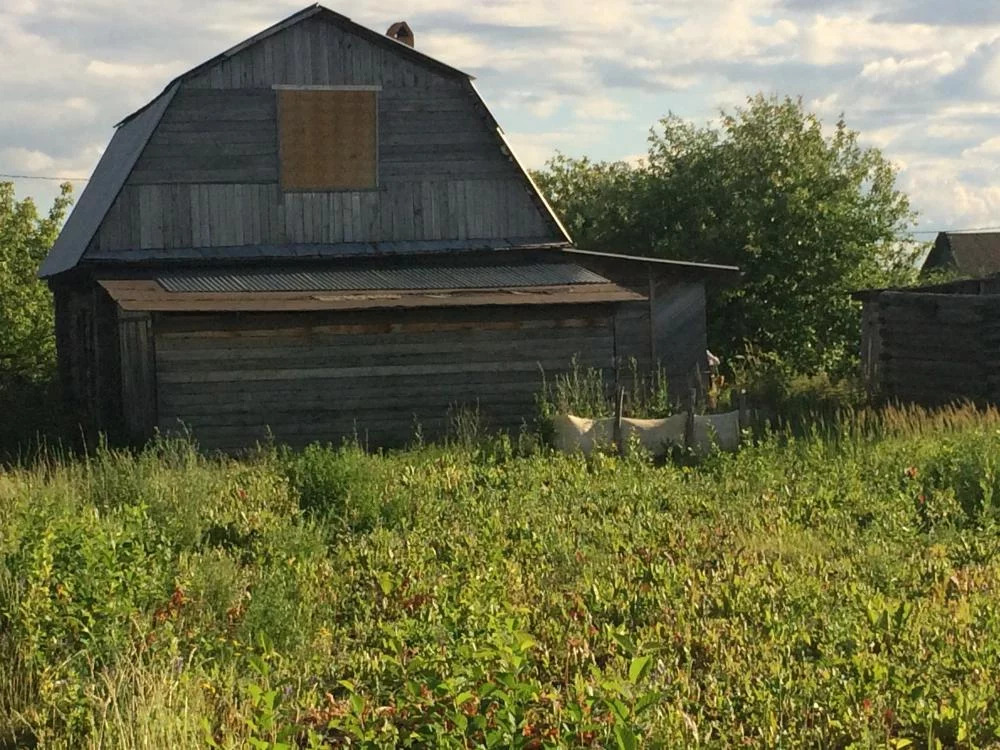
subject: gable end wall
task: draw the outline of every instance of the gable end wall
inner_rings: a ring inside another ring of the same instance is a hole
[[[563,238],[504,147],[468,79],[440,72],[354,34],[328,18],[312,17],[252,45],[182,83],[89,247],[95,251],[269,244],[485,239],[558,241]],[[275,86],[378,86],[378,190],[282,193],[279,184]]]

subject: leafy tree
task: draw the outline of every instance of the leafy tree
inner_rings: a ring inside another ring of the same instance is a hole
[[[826,134],[818,117],[805,111],[800,100],[757,95],[732,114],[723,113],[716,126],[697,127],[672,114],[661,120],[650,133],[648,156],[641,164],[599,163],[557,155],[536,177],[580,247],[738,265],[744,273],[740,285],[714,296],[709,316],[713,345],[731,357],[749,348],[775,355],[797,370],[843,372],[855,362],[860,332],[859,310],[849,293],[860,288],[908,283],[915,274],[913,245],[901,241],[914,217],[906,197],[895,186],[896,170],[877,149],[863,148],[842,119]]]
[[[71,186],[65,183],[48,214],[41,217],[32,199],[16,200],[12,182],[0,182],[0,377],[39,381],[51,376],[55,359],[52,300],[46,285],[36,277],[39,266],[54,242],[71,201]]]

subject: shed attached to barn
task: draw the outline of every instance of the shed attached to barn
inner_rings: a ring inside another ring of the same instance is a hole
[[[919,403],[930,406],[965,400],[981,403],[1000,403],[1000,276],[914,288],[869,290],[853,295],[863,302],[862,357],[863,372],[870,395],[877,399]]]
[[[467,75],[418,51],[408,25],[393,24],[390,36],[373,32],[328,9],[313,5],[173,80],[157,98],[121,123],[40,273],[54,291],[60,374],[69,403],[85,426],[124,441],[141,442],[157,431],[187,427],[205,447],[237,449],[269,434],[289,444],[359,435],[373,445],[405,442],[418,421],[426,434],[438,434],[454,404],[477,405],[494,427],[514,427],[531,412],[542,374],[564,371],[573,361],[611,371],[628,357],[684,383],[705,370],[705,287],[734,279],[736,268],[582,252],[574,248],[560,223],[515,158]]]

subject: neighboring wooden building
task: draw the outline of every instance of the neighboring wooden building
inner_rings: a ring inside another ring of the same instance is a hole
[[[409,26],[394,23],[390,39],[325,8],[313,5],[172,81],[158,98],[122,122],[41,271],[55,294],[60,373],[70,403],[87,427],[133,443],[185,424],[205,447],[240,448],[268,434],[292,444],[357,434],[373,445],[405,442],[419,421],[426,434],[440,434],[450,406],[476,403],[494,427],[514,427],[530,414],[542,374],[563,371],[572,359],[610,371],[630,356],[647,369],[658,363],[681,384],[705,370],[705,282],[732,280],[735,268],[586,253],[573,249],[563,228],[514,156],[467,75],[417,51]]]
[[[875,399],[938,405],[955,401],[1000,402],[1000,278],[986,278],[908,289],[871,290],[854,294],[863,302],[862,359],[864,376],[870,393]]]
[[[975,278],[1000,273],[1000,232],[939,232],[933,247],[922,267],[924,271],[935,270],[951,271],[964,277]]]

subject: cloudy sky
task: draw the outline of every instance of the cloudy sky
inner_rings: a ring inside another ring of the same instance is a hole
[[[756,91],[800,96],[830,124],[842,113],[868,144],[880,147],[901,169],[900,184],[921,214],[920,230],[1000,226],[1000,2],[990,0],[612,0],[585,5],[577,0],[356,0],[348,5],[325,4],[378,31],[403,18],[413,26],[419,48],[477,76],[478,86],[527,166],[540,166],[555,150],[603,159],[633,158],[643,153],[649,127],[669,110],[702,124]],[[169,79],[304,6],[303,0],[0,0],[0,174],[88,176],[111,135],[113,123],[157,94]],[[56,190],[55,182],[16,180],[17,193],[48,203]]]

